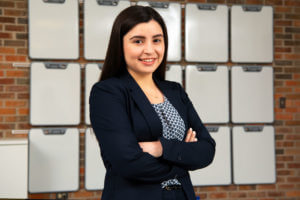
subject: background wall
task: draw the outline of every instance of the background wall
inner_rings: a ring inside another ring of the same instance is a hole
[[[273,64],[275,75],[275,79],[274,83],[275,89],[275,117],[277,184],[255,185],[237,185],[210,187],[195,187],[196,194],[200,195],[201,199],[221,199],[294,200],[300,199],[300,81],[300,0],[198,0],[186,1],[176,1],[184,4],[190,2],[213,3],[232,5],[235,4],[245,4],[270,5],[274,6],[274,44],[275,58]],[[4,138],[19,137],[27,137],[27,134],[11,134],[11,130],[30,129],[29,120],[29,68],[13,67],[12,63],[23,62],[29,63],[32,61],[28,57],[28,13],[26,0],[0,0],[0,139]],[[78,192],[68,193],[69,199],[99,199],[101,196],[101,191],[97,192],[89,192],[84,189],[84,134],[81,132],[80,161],[80,189]],[[81,2],[80,7],[80,58],[74,61],[82,64],[88,63],[83,57],[83,6]],[[86,128],[84,121],[84,70],[82,70],[82,101],[81,106],[82,112],[81,123],[77,128]],[[55,198],[56,194],[47,194],[30,194],[29,198],[44,199]],[[280,96],[286,98],[286,109],[279,109],[279,100]],[[186,62],[183,60],[177,64],[186,65]],[[230,62],[226,65],[233,66]]]

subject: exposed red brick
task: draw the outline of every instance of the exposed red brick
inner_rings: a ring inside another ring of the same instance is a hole
[[[295,185],[291,184],[278,184],[278,188],[281,189],[285,189],[283,190],[288,189],[294,189],[295,187]]]
[[[23,25],[6,25],[5,28],[6,31],[11,31],[24,32],[25,30],[25,26]]]
[[[27,123],[18,123],[17,128],[18,129],[30,129],[31,127],[31,125]],[[27,113],[26,115],[28,115]]]
[[[17,54],[24,55],[28,55],[28,50],[25,48],[18,48],[17,50]]]
[[[293,89],[291,88],[281,87],[283,88],[275,88],[275,92],[282,93],[294,92],[293,91]]]
[[[3,130],[6,129],[14,129],[15,127],[15,125],[14,124],[10,124],[4,123],[6,124],[0,124],[0,130],[3,129]],[[0,108],[0,110],[1,110],[1,109]]]
[[[291,47],[282,48],[284,47],[276,47],[275,50],[276,52],[289,53],[293,50],[292,49]]]
[[[285,0],[284,3],[284,5],[289,6],[300,6],[300,4],[299,0]]]
[[[300,149],[286,149],[285,153],[287,154],[285,155],[299,155],[300,153]]]
[[[266,184],[264,185],[257,185],[257,189],[262,190],[266,190],[275,189],[276,187],[276,185],[274,184]]]
[[[287,20],[277,20],[273,23],[275,23],[275,26],[292,26],[293,21],[291,20],[285,21]]]
[[[275,115],[275,119],[278,120],[293,120],[293,114],[289,113],[278,113]]]
[[[23,40],[4,40],[4,46],[5,46],[9,47],[7,46],[18,47],[24,47],[25,45],[25,41]]]
[[[212,199],[227,198],[227,193],[223,192],[217,192],[209,194],[209,198]]]
[[[12,35],[13,34],[9,33],[0,32],[0,39],[12,39]]]
[[[10,84],[14,84],[14,79],[12,78],[0,78],[0,84],[6,84],[4,85]]]
[[[18,100],[20,101],[6,101],[5,104],[6,107],[22,107],[27,105],[27,102],[26,101],[22,101]]]
[[[72,195],[72,197],[89,197],[93,196],[93,192],[90,192],[82,190],[78,192],[74,192]]]
[[[215,191],[218,189],[216,187],[208,186],[203,186],[205,187],[201,187],[202,191]]]
[[[248,196],[251,197],[266,197],[266,192],[256,191],[255,192],[253,191],[249,192],[248,191]]]
[[[293,191],[287,191],[286,193],[287,197],[300,197],[300,191],[299,190],[295,190]]]
[[[0,17],[0,23],[15,23],[15,18],[11,17]]]
[[[16,109],[12,108],[0,108],[0,113],[1,115],[16,114]]]
[[[283,56],[287,59],[291,60],[300,59],[300,54],[286,54]]]
[[[8,70],[6,71],[7,77],[27,77],[29,76],[29,72],[27,71],[23,71],[17,70],[19,71],[15,70]]]
[[[286,110],[285,108],[286,112],[291,112],[295,113],[299,111],[298,110],[297,108],[286,108]]]
[[[28,115],[29,113],[29,109],[25,108],[22,108],[18,109],[18,114],[23,115]]]
[[[288,168],[300,168],[300,163],[288,163]]]
[[[245,192],[230,192],[229,195],[230,198],[242,198],[247,197],[247,193]]]
[[[283,0],[265,0],[265,4],[268,5],[283,5]]]
[[[17,96],[18,99],[29,99],[29,93],[19,93]]]
[[[13,1],[7,1],[1,0],[0,2],[0,6],[1,8],[4,7],[2,8],[7,7],[13,8],[15,5]]]
[[[15,95],[14,93],[0,93],[0,99],[12,99],[16,96]]]
[[[28,6],[26,1],[24,2],[16,2],[16,7],[18,8],[22,8],[26,9],[27,7]]]
[[[15,49],[13,48],[4,47],[0,47],[0,54],[15,54]]]
[[[25,62],[27,58],[26,56],[16,55],[9,55],[5,56],[6,61],[15,62]]]
[[[23,10],[9,9],[8,9],[4,9],[4,15],[7,16],[23,16],[27,13]]]
[[[19,92],[28,91],[28,86],[24,86],[12,85],[13,86],[9,85],[6,87],[6,91],[11,92]]]
[[[237,188],[239,188],[239,190],[255,190],[256,189],[256,185],[241,185]]]

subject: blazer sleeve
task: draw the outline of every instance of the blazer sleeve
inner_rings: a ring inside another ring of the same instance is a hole
[[[198,140],[197,142],[187,142],[175,140],[168,140],[162,137],[160,139],[161,143],[163,147],[163,159],[167,160],[187,170],[194,170],[206,167],[212,162],[215,154],[215,142],[201,121],[191,102],[183,88],[178,83],[177,88],[180,94],[180,100],[182,101],[186,108],[188,126],[187,129],[191,127],[196,133],[196,136]]]
[[[151,155],[142,151],[134,134],[126,107],[125,96],[119,88],[108,84],[101,85],[101,82],[93,86],[90,96],[90,116],[92,127],[96,135],[101,148],[102,155],[110,164],[114,172],[125,178],[148,182],[161,182],[168,179],[178,177],[182,177],[187,175],[187,171],[177,166],[173,166],[157,159]]]

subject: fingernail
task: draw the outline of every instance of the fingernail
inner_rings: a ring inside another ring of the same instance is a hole
[[[197,132],[193,131],[193,134],[196,135],[196,133]]]
[[[189,131],[192,131],[192,128],[190,128]]]

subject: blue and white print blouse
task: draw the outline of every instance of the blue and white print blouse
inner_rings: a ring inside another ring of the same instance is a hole
[[[163,129],[163,137],[167,139],[176,139],[180,141],[184,140],[185,130],[185,125],[183,120],[174,106],[170,103],[168,99],[164,96],[164,102],[162,103],[156,104],[152,104],[152,105],[159,117],[161,121]],[[162,187],[163,188],[167,186],[174,185],[181,185],[179,181],[176,179],[171,179],[161,183]]]

